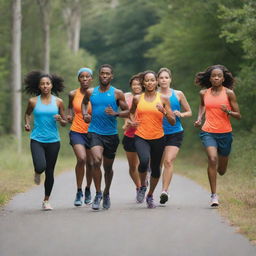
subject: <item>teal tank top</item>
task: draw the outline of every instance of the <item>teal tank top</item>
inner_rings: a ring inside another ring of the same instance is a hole
[[[34,117],[34,125],[30,138],[39,142],[46,143],[51,143],[60,141],[60,138],[56,122],[53,116],[59,113],[58,107],[56,101],[56,97],[52,95],[51,98],[51,103],[49,104],[43,104],[41,101],[41,96],[39,95],[37,99],[37,102],[35,107],[33,111]]]
[[[180,118],[176,116],[176,121],[175,125],[171,125],[167,120],[165,117],[163,120],[164,135],[171,134],[177,133],[183,131],[183,129]],[[172,90],[172,94],[170,97],[170,102],[172,111],[176,110],[180,111],[181,108],[180,103],[174,90],[175,89],[170,89]]]
[[[91,121],[89,125],[88,132],[93,132],[102,135],[114,135],[118,133],[117,130],[117,122],[116,117],[109,115],[105,113],[105,109],[109,106],[111,106],[114,111],[116,112],[118,111],[118,107],[115,96],[115,88],[111,86],[110,86],[109,90],[105,92],[101,92],[100,90],[100,86],[97,86],[93,91],[90,97],[90,100],[92,108],[92,117]]]

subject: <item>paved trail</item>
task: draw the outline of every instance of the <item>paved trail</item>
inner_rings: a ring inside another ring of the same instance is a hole
[[[172,197],[166,206],[153,209],[147,209],[145,204],[136,204],[134,188],[128,176],[127,165],[126,161],[116,159],[114,168],[115,172],[111,193],[112,207],[108,210],[101,210],[95,213],[88,205],[78,208],[72,207],[75,193],[75,177],[73,171],[64,173],[56,178],[51,201],[54,210],[50,212],[44,212],[40,210],[43,189],[42,185],[33,188],[27,192],[16,196],[0,213],[0,256],[69,256],[77,255],[96,256],[163,256],[167,255],[178,256],[256,256],[256,247],[251,245],[248,240],[239,234],[220,217],[217,211],[208,207],[209,193],[188,179],[175,175],[172,184]],[[161,191],[159,184],[156,193],[157,199]]]

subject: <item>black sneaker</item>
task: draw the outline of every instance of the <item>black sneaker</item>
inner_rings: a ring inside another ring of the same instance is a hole
[[[110,199],[110,198],[109,194],[105,194],[107,195],[103,194],[103,208],[105,209],[109,209],[111,204]]]

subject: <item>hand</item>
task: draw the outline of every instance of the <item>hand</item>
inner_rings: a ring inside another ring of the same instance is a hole
[[[163,105],[159,103],[158,104],[157,102],[156,107],[158,110],[159,111],[165,115],[166,113],[166,111]]]
[[[180,111],[176,110],[172,112],[176,115],[175,116],[179,117],[183,117],[183,115]]]
[[[221,110],[226,113],[228,113],[229,110],[228,107],[224,104],[221,105]]]
[[[71,115],[67,115],[67,121],[70,123],[72,123],[73,119],[73,116]]]
[[[25,124],[24,128],[25,126],[25,131],[29,132],[31,129],[30,124]]]
[[[83,119],[86,123],[90,123],[91,121],[91,115],[87,113],[88,114],[83,114]]]
[[[194,122],[194,126],[197,128],[200,128],[201,126],[201,120],[198,120]]]
[[[55,116],[54,114],[54,119],[57,121],[61,121],[62,119],[61,115],[57,114]]]
[[[117,115],[117,112],[114,111],[111,106],[108,106],[105,110],[105,111],[108,115],[115,116]]]

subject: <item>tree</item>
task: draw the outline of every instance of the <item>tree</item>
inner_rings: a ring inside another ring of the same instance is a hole
[[[43,48],[44,55],[43,60],[43,68],[46,73],[49,73],[50,65],[50,0],[37,0],[38,4],[39,5],[42,19],[43,40],[44,47]]]
[[[21,12],[21,0],[12,0],[12,27],[11,32],[12,36],[11,57],[11,71],[12,69],[11,76],[12,98],[12,131],[18,140],[18,152],[21,152],[21,56],[21,21],[22,17]]]
[[[77,53],[79,49],[80,38],[81,18],[81,1],[79,0],[65,0],[64,2],[63,15],[64,19],[67,29],[68,41],[67,39],[68,45],[68,47],[75,53]]]

